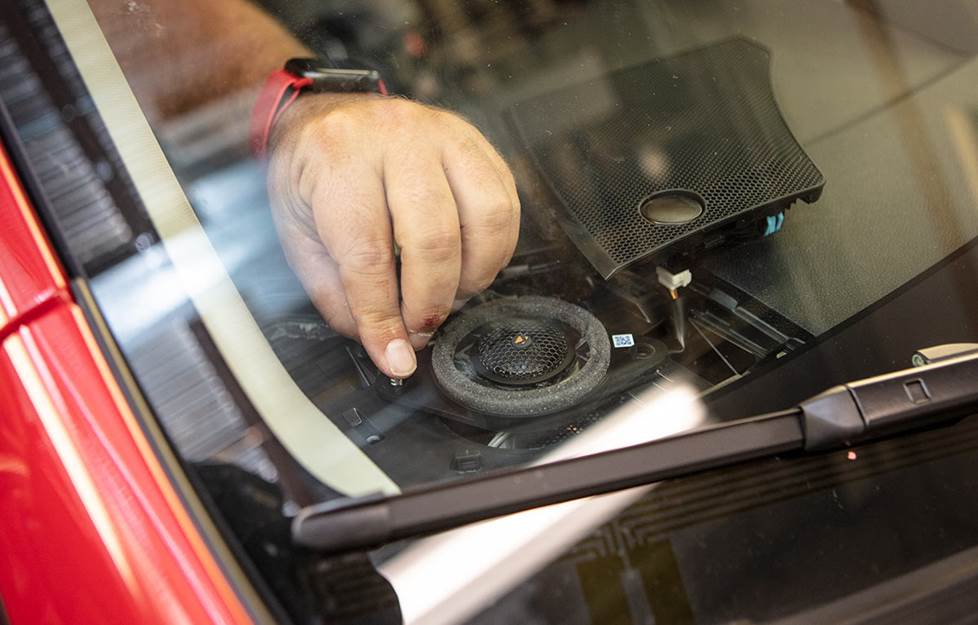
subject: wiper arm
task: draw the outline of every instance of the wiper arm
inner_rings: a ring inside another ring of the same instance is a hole
[[[978,410],[978,353],[972,352],[962,356],[941,359],[930,364],[833,387],[790,410],[718,424],[631,447],[448,483],[413,489],[398,495],[329,502],[304,508],[293,521],[292,534],[295,544],[331,553],[370,548],[400,539],[431,533],[527,509],[610,492],[796,450],[813,451],[847,446],[854,443],[947,423]]]

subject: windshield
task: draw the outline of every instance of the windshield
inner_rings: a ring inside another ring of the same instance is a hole
[[[909,366],[915,350],[941,344],[978,342],[972,281],[950,288],[936,305],[957,320],[938,322],[922,303],[901,325],[885,318],[866,330],[859,351],[847,343],[825,352],[825,343],[893,298],[978,236],[978,40],[974,5],[949,3],[932,12],[915,3],[611,2],[277,1],[174,2],[51,0],[48,5],[77,69],[88,109],[60,109],[66,124],[103,123],[56,158],[40,144],[26,143],[53,164],[46,185],[81,175],[89,197],[60,216],[64,242],[81,266],[109,329],[176,451],[228,507],[222,492],[241,475],[276,498],[267,516],[279,532],[302,506],[403,490],[654,439],[727,419],[788,407],[832,384]],[[600,427],[625,414],[613,437]],[[288,58],[310,59],[282,73]]]

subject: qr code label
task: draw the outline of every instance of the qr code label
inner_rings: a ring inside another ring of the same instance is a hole
[[[617,334],[612,336],[613,346],[616,348],[627,348],[635,346],[635,342],[632,334]]]

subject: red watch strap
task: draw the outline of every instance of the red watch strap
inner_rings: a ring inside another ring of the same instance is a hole
[[[253,153],[257,156],[263,157],[266,151],[271,129],[278,118],[295,100],[300,94],[302,89],[312,84],[311,79],[294,75],[282,69],[270,74],[258,95],[253,111],[251,121],[251,145]]]

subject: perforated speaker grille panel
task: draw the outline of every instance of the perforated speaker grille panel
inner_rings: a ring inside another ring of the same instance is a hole
[[[792,135],[775,102],[769,82],[770,56],[766,49],[743,39],[732,39],[711,46],[623,70],[516,104],[509,115],[532,159],[561,202],[566,214],[565,230],[605,278],[631,262],[681,242],[694,246],[694,235],[754,212],[784,208],[797,199],[815,202],[825,181]],[[679,190],[701,198],[705,208],[699,217],[682,224],[654,223],[641,214],[640,205],[653,194]]]

